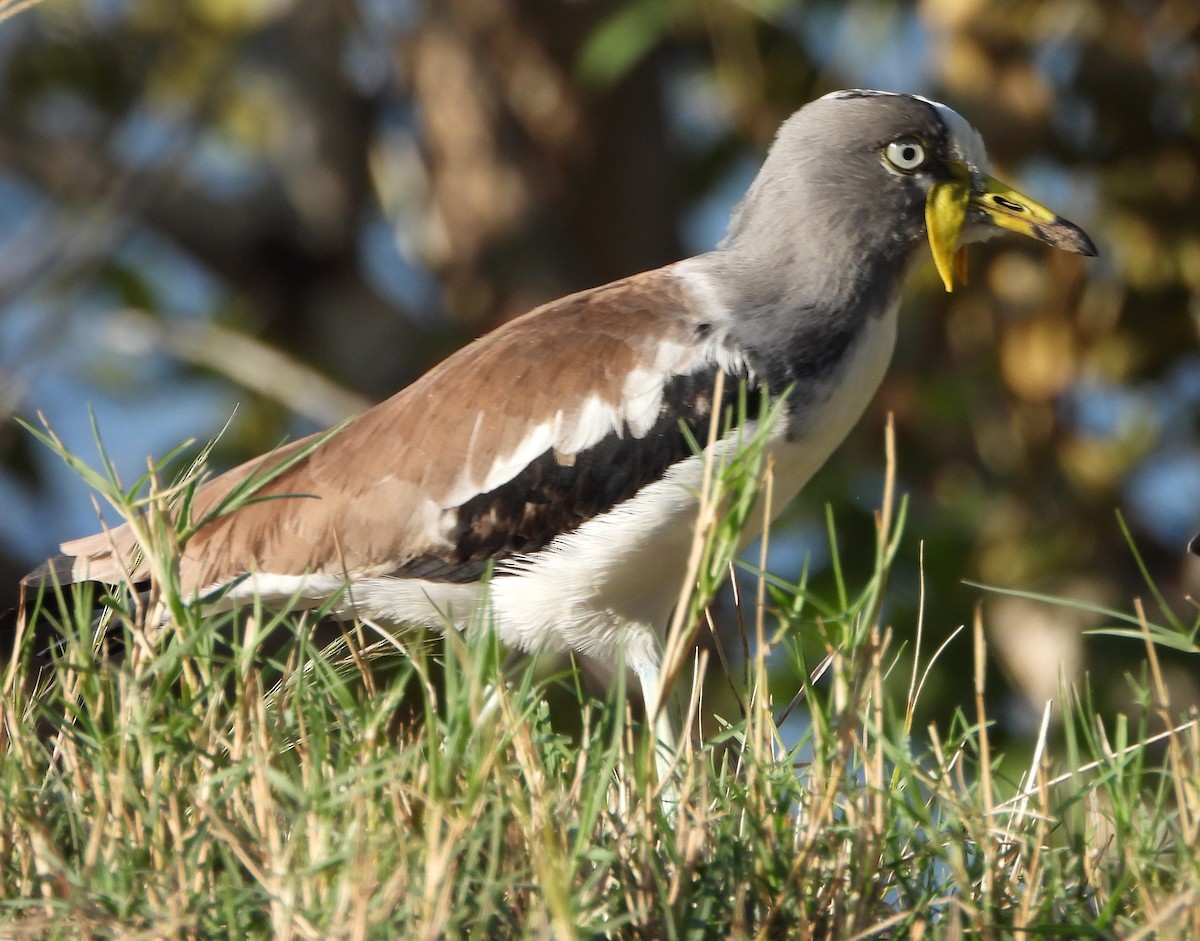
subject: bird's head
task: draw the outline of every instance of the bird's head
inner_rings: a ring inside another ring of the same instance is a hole
[[[782,126],[762,171],[732,223],[729,243],[738,240],[740,232],[762,236],[762,229],[782,224],[799,225],[803,236],[831,258],[852,259],[859,253],[863,261],[880,252],[900,257],[927,240],[940,276],[948,291],[953,290],[955,274],[964,272],[964,246],[1008,229],[1076,254],[1095,255],[1093,243],[1079,227],[990,175],[988,158],[981,138],[965,119],[945,105],[917,96],[866,90],[833,92],[801,108]],[[770,239],[785,241],[777,231]]]

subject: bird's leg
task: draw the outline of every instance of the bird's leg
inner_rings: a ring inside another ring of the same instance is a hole
[[[664,799],[668,799],[674,792],[669,782],[679,737],[678,731],[668,703],[662,701],[662,692],[660,671],[657,665],[637,672],[644,700],[647,724],[652,727],[655,740],[655,755],[656,769]]]
[[[496,681],[487,684],[484,690],[484,702],[476,718],[477,727],[481,726],[489,720],[499,707],[500,686],[511,688],[519,668],[523,668],[529,655],[519,650],[511,650],[505,658],[499,669],[499,675]]]

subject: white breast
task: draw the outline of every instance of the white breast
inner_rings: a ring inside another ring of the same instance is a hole
[[[897,301],[879,317],[870,318],[852,348],[841,370],[827,383],[804,394],[809,404],[795,440],[783,442],[775,449],[776,477],[774,488],[779,494],[772,517],[788,503],[843,441],[858,421],[879,388],[894,352],[899,306]]]

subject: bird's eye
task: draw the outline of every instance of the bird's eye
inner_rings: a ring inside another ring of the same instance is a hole
[[[885,159],[895,168],[903,172],[912,172],[920,168],[926,161],[926,151],[924,145],[919,141],[913,138],[902,138],[887,145],[884,151]]]

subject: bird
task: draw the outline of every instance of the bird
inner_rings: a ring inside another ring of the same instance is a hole
[[[775,418],[764,432],[774,475],[767,517],[772,519],[808,482],[863,414],[885,375],[895,343],[902,288],[911,269],[929,254],[947,291],[961,272],[966,245],[1008,230],[1084,257],[1097,252],[1083,230],[991,176],[982,138],[956,110],[919,95],[850,88],[806,103],[781,125],[757,175],[732,214],[725,237],[710,251],[546,303],[469,343],[397,394],[330,432],[297,441],[210,479],[193,495],[191,517],[205,521],[183,546],[178,575],[184,595],[224,609],[258,602],[266,607],[321,608],[342,619],[362,619],[390,632],[464,630],[482,604],[498,641],[517,652],[568,651],[605,670],[628,669],[638,679],[648,718],[661,716],[663,637],[685,577],[708,448],[728,453],[747,430],[733,427],[702,447],[714,410],[728,409],[741,388],[771,404]],[[26,587],[85,581],[142,584],[151,574],[128,524],[61,544],[61,553],[24,578]],[[221,516],[211,512],[260,474],[257,500]],[[762,527],[752,520],[742,538],[749,543]],[[657,725],[661,739],[672,738],[669,723]]]

